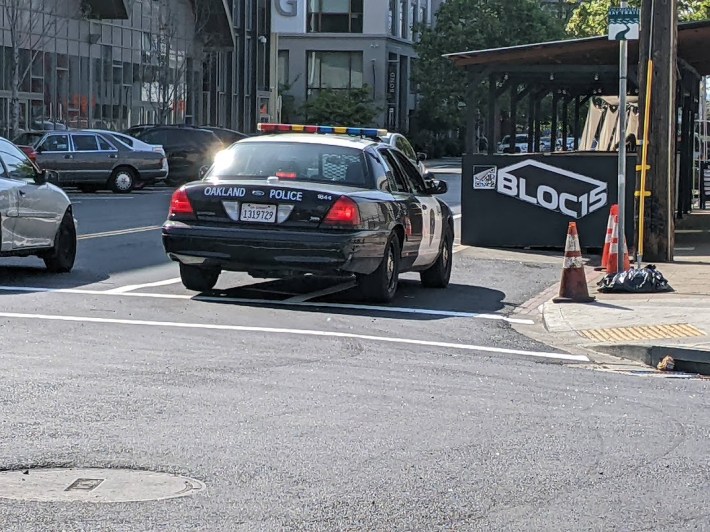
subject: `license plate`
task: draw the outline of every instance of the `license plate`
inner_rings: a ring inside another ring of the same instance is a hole
[[[241,207],[240,216],[241,221],[249,222],[272,223],[276,221],[277,206],[264,204],[242,203]]]

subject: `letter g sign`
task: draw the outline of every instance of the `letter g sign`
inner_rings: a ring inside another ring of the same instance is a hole
[[[275,8],[279,15],[286,17],[296,17],[298,13],[298,0],[274,0]]]

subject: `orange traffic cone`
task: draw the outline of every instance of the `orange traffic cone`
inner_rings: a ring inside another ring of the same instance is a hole
[[[573,302],[583,303],[595,301],[595,298],[589,295],[577,229],[576,222],[569,222],[564,258],[562,277],[560,287],[559,296],[553,299],[554,303]]]
[[[619,225],[618,214],[614,220],[614,225],[610,250],[606,264],[606,269],[607,275],[612,275],[618,273],[619,236]],[[630,262],[627,245],[624,238],[623,254],[624,252],[623,260],[624,272],[630,268]]]
[[[600,271],[606,269],[612,239],[614,223],[615,223],[615,217],[618,216],[618,204],[611,205],[608,221],[602,256],[601,263],[599,267],[595,268],[595,271]]]

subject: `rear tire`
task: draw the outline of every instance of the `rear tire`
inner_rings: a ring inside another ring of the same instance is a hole
[[[75,261],[77,242],[76,230],[72,213],[68,210],[65,214],[55,237],[55,242],[54,246],[50,252],[42,257],[46,266],[47,270],[53,273],[67,273],[71,271]]]
[[[358,282],[363,293],[368,300],[376,302],[391,302],[397,292],[399,270],[401,254],[401,249],[398,236],[392,232],[387,242],[383,259],[377,269],[371,274],[358,276]]]
[[[444,239],[440,253],[435,263],[429,268],[421,272],[420,275],[422,285],[429,288],[446,288],[449,284],[452,268],[453,246],[453,235],[451,229],[447,229],[444,235]]]
[[[180,263],[180,276],[183,285],[189,290],[200,292],[205,292],[213,289],[217,282],[221,272],[218,268],[209,268],[192,265],[187,265]]]
[[[136,175],[134,170],[128,167],[120,167],[115,169],[109,181],[109,188],[115,193],[129,193],[132,191],[136,181]]]

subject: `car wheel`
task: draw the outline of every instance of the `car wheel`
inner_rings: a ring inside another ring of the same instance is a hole
[[[81,192],[84,193],[94,193],[98,191],[99,187],[96,185],[79,185],[78,187]]]
[[[388,239],[383,259],[379,266],[373,273],[365,275],[358,276],[358,282],[363,293],[368,300],[379,302],[389,302],[394,298],[398,285],[398,280],[401,250],[398,236],[394,232]]]
[[[209,268],[192,265],[187,265],[180,263],[180,275],[182,283],[188,290],[203,292],[211,290],[216,284],[220,274],[220,270],[216,268]]]
[[[135,173],[131,168],[125,167],[120,167],[115,169],[109,181],[109,188],[115,193],[128,193],[132,191],[136,180],[135,177]]]
[[[72,213],[69,209],[65,214],[55,237],[55,241],[53,249],[42,257],[46,266],[47,270],[53,273],[67,273],[71,271],[75,261],[77,242],[76,230]]]
[[[446,288],[449,284],[452,268],[453,246],[453,235],[451,229],[447,229],[444,235],[441,251],[435,263],[429,268],[421,272],[420,275],[422,285],[429,288]]]

